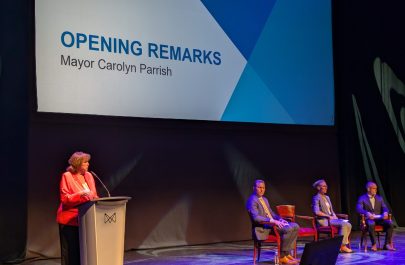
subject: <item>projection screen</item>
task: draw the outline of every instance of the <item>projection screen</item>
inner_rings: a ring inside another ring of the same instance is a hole
[[[205,0],[89,0],[83,1],[35,0],[37,104],[39,112],[82,114],[114,116],[266,123],[320,125],[334,125],[334,93],[331,18],[331,1],[319,0],[300,1],[296,0],[239,0],[227,1]]]

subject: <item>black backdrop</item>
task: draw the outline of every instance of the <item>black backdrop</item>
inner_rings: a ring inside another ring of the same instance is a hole
[[[403,33],[405,3],[401,1],[371,1],[334,1],[334,51],[337,112],[337,121],[339,137],[339,154],[341,170],[342,190],[342,202],[344,210],[355,216],[355,203],[358,195],[365,192],[365,183],[369,180],[375,181],[379,184],[379,191],[390,205],[395,220],[399,226],[405,226],[405,213],[402,208],[405,203],[405,196],[401,195],[405,182],[404,174],[405,170],[405,148],[401,147],[401,140],[404,136],[405,120],[403,116],[401,121],[400,111],[405,107],[405,89],[403,85],[405,81],[405,37]],[[392,75],[376,70],[384,64],[388,64],[399,80],[395,86],[392,82]],[[391,100],[379,93],[378,82],[382,82],[388,87]],[[395,113],[396,126],[390,121],[389,112]],[[384,100],[391,102],[393,107],[385,108]]]
[[[14,260],[24,257],[26,249],[50,256],[59,255],[55,217],[58,181],[70,154],[78,149],[92,153],[91,166],[112,189],[112,194],[133,196],[133,200],[128,204],[126,249],[164,245],[193,244],[246,239],[250,237],[249,224],[244,208],[244,202],[254,178],[264,176],[269,185],[267,194],[272,204],[289,203],[297,204],[298,212],[308,214],[312,191],[309,185],[319,176],[325,177],[331,186],[331,195],[335,209],[349,212],[354,223],[356,218],[353,209],[356,197],[364,191],[367,168],[372,168],[372,178],[379,178],[398,224],[403,225],[404,218],[399,209],[404,199],[398,195],[401,190],[404,155],[398,144],[398,134],[393,129],[380,98],[373,71],[373,63],[378,56],[393,68],[399,79],[404,80],[404,44],[402,30],[404,5],[399,1],[333,1],[335,74],[337,113],[337,127],[278,126],[274,125],[115,118],[35,113],[34,35],[33,1],[18,0],[1,2],[1,152],[3,167],[1,177],[0,260]],[[365,161],[359,140],[352,95],[356,97],[362,124],[373,159],[368,151]],[[372,160],[374,167],[363,162]]]
[[[1,182],[0,203],[0,261],[23,258],[25,254],[26,238],[27,206],[28,142],[28,128],[29,124],[28,99],[29,88],[33,85],[29,80],[30,64],[30,57],[29,52],[33,43],[29,38],[31,16],[29,4],[25,1],[1,1],[0,6],[0,96],[0,159],[2,166],[0,177]]]

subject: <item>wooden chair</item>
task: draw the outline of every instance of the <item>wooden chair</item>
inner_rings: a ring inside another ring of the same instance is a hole
[[[367,243],[368,227],[366,221],[365,215],[361,214],[360,216],[361,220],[360,220],[361,240],[360,245],[363,250],[363,248],[366,249],[367,247]],[[384,227],[381,225],[375,225],[375,226],[374,230],[377,237],[378,247],[379,248],[381,248],[380,239],[381,232],[382,233],[384,233]],[[389,214],[388,216],[388,220],[392,220],[392,214]],[[364,241],[364,245],[363,243]]]
[[[330,224],[330,219],[326,217],[320,216],[315,216],[315,217],[317,220],[322,219],[327,219],[328,223],[328,225],[326,226],[322,226],[317,222],[316,221],[317,238],[319,239],[321,234],[325,234],[332,238],[336,236],[334,235],[338,235],[339,229],[339,228]],[[348,219],[348,215],[346,214],[336,214],[337,217],[341,219]],[[349,244],[350,246],[351,237],[351,233],[349,236]]]
[[[259,261],[261,252],[262,243],[276,243],[279,257],[280,258],[281,243],[281,239],[277,229],[272,229],[271,233],[269,235],[266,240],[263,241],[259,240],[253,235],[254,248],[254,252],[253,257],[254,264],[256,264],[256,261]]]
[[[298,234],[298,238],[309,237],[313,237],[315,242],[316,241],[318,240],[318,236],[317,231],[315,224],[315,218],[310,216],[296,215],[295,212],[295,205],[279,205],[277,206],[276,207],[277,211],[280,217],[291,222],[296,222],[298,218],[299,219],[308,221],[312,224],[311,225],[310,227],[302,227],[300,226]],[[295,244],[294,251],[294,257],[298,256],[297,255],[297,249]]]

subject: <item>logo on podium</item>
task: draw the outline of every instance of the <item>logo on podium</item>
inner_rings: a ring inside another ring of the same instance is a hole
[[[106,212],[104,215],[104,221],[105,225],[107,223],[116,223],[116,213],[113,213],[110,217]]]

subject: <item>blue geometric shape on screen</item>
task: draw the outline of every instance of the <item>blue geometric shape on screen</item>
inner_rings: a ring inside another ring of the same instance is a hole
[[[334,91],[332,45],[331,20],[331,1],[319,0],[298,1],[290,0],[277,1],[270,15],[259,39],[250,57],[248,62],[271,92],[278,100],[283,107],[291,116],[297,124],[334,125]]]
[[[251,66],[247,64],[221,118],[222,121],[240,121],[264,123],[295,124],[295,122],[288,113],[274,96],[266,85],[257,74]]]
[[[270,13],[276,1],[277,0],[201,0],[204,5],[234,44],[239,50],[246,60],[248,60],[257,40],[258,39]]]

